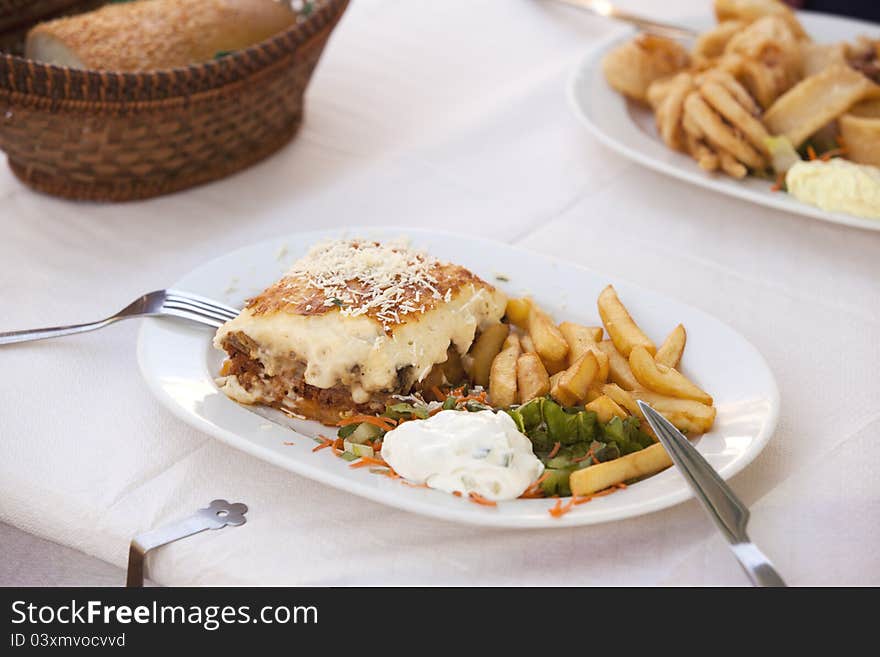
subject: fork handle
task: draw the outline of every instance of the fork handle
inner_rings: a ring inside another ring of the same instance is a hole
[[[0,332],[0,345],[39,340],[68,335],[88,332],[102,328],[117,320],[120,317],[112,317],[96,322],[65,326],[13,331],[7,332]]]

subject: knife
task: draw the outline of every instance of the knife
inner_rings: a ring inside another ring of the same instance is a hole
[[[767,587],[785,587],[785,583],[770,561],[747,536],[746,529],[750,514],[746,506],[742,503],[709,463],[674,425],[645,402],[638,400],[638,405],[649,424],[709,515],[730,544],[733,552],[754,586]]]

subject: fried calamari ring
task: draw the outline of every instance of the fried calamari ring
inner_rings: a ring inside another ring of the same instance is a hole
[[[655,114],[656,125],[663,141],[671,148],[675,150],[685,150],[684,133],[681,123],[684,109],[684,101],[687,96],[694,88],[692,76],[685,74],[680,74],[674,78],[672,82],[666,89],[666,94],[656,107]]]
[[[762,169],[767,165],[761,154],[740,137],[734,129],[726,124],[721,118],[706,102],[698,92],[692,92],[685,101],[685,113],[699,128],[705,136],[706,141],[718,149],[726,151],[748,167],[754,169]]]
[[[770,155],[766,143],[769,135],[761,122],[745,109],[725,86],[715,81],[708,81],[700,86],[700,93],[703,99],[747,139],[750,144],[760,153],[764,155]]]
[[[680,44],[672,40],[649,34],[642,34],[612,50],[602,59],[602,69],[608,83],[617,91],[635,100],[642,102],[647,101],[647,90],[654,81],[675,74],[688,66],[690,58],[686,49]]]
[[[723,149],[718,149],[717,154],[719,159],[720,167],[723,171],[734,178],[741,179],[745,177],[748,173],[748,169],[732,155]]]
[[[738,20],[728,20],[720,23],[715,27],[699,35],[692,51],[692,56],[696,58],[713,59],[722,55],[728,43],[733,36],[745,28],[746,23]]]
[[[700,139],[695,136],[692,132],[685,131],[685,140],[688,153],[695,159],[699,167],[704,170],[709,172],[717,170],[719,166],[719,159],[716,153]]]

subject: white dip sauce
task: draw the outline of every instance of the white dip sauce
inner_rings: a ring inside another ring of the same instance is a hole
[[[384,460],[405,479],[447,492],[476,493],[490,500],[504,500],[517,498],[543,473],[544,465],[533,453],[531,441],[518,430],[513,420],[505,412],[480,411],[476,413],[448,410],[427,419],[410,421],[387,433],[383,440],[381,454]]]
[[[880,218],[880,168],[858,164],[839,158],[834,158],[828,161],[815,160],[807,162],[799,162],[789,169],[786,176],[786,184],[788,192],[800,200],[812,204],[829,211],[837,211],[870,218]]]

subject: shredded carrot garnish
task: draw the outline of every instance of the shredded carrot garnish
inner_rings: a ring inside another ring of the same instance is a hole
[[[541,476],[526,489],[520,497],[526,499],[536,498],[545,496],[543,492],[539,490],[539,485],[550,476],[550,472],[544,472]]]
[[[467,494],[472,502],[485,506],[489,506],[493,507],[497,506],[497,502],[487,499],[475,492],[472,491]]]
[[[544,472],[530,487],[534,487],[538,486],[550,476],[550,472]]]
[[[387,463],[383,460],[374,458],[367,456],[362,456],[359,461],[353,463],[348,467],[353,468],[357,468],[364,467],[368,465],[380,466],[387,467]]]
[[[461,491],[456,491],[458,490],[452,492],[452,494],[457,497],[462,497],[462,495]]]
[[[548,455],[548,458],[553,458],[559,451],[561,447],[561,443],[557,441]]]
[[[529,489],[519,496],[519,499],[541,499],[545,498],[543,491]]]
[[[457,403],[463,403],[469,401],[475,401],[483,403],[487,403],[487,397],[485,392],[481,392],[477,395],[460,396],[456,400]]]
[[[574,503],[574,498],[571,498],[564,506],[561,499],[557,500],[556,505],[549,510],[550,515],[554,517],[558,518],[569,512],[572,508]]]
[[[591,497],[599,497],[606,496],[615,492],[618,490],[616,487],[611,487],[595,493]]]
[[[431,391],[434,395],[438,401],[439,401],[443,400],[446,396],[440,389],[439,387],[435,385],[436,386],[432,386]]]
[[[563,505],[561,499],[558,499],[555,506],[548,510],[551,516],[558,518],[567,513],[575,506],[581,505],[589,502],[598,497],[602,497],[614,493],[627,487],[625,483],[618,483],[608,488],[586,496],[572,496],[567,504]]]
[[[814,148],[811,145],[807,147],[807,154],[810,161],[817,159],[817,156]]]
[[[292,446],[296,444],[293,442],[288,441],[284,441],[283,444],[287,446]]]
[[[845,154],[845,149],[841,148],[832,149],[824,153],[819,157],[823,161],[829,161],[832,157],[841,156]]]
[[[368,423],[387,431],[394,428],[396,424],[393,419],[375,416],[365,415],[354,415],[339,422],[337,425],[341,427],[357,423]]]
[[[325,438],[319,436],[319,438],[323,438],[323,442],[315,447],[312,451],[315,452],[324,449],[333,445],[335,441],[331,439]]]
[[[771,191],[777,192],[782,190],[785,177],[785,173],[781,173],[777,175],[776,182],[771,187]]]

